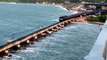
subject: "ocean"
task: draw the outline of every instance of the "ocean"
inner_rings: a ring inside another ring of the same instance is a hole
[[[90,51],[100,31],[101,26],[97,25],[90,24],[85,22],[81,23],[74,23],[50,35],[51,36],[44,37],[38,42],[36,42],[32,45],[31,45],[25,49],[23,49],[15,53],[8,53],[12,55],[12,57],[10,58],[0,58],[3,60],[84,60],[84,58]],[[42,4],[36,4],[12,3],[0,3],[0,45],[2,45],[6,43],[8,41],[12,40],[12,41],[28,34],[38,30],[41,28],[39,27],[45,27],[50,25],[56,22],[58,22],[60,16],[66,15],[68,14],[72,14],[75,12],[73,11],[68,11],[65,9],[59,6],[50,5]]]

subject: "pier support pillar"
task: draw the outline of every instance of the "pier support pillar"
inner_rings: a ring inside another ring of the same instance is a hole
[[[55,32],[58,30],[54,27],[53,29],[52,27],[52,31]]]
[[[9,49],[14,50],[18,51],[16,50],[22,50],[20,48],[20,44],[16,45]]]
[[[54,32],[56,30],[54,28],[50,28],[49,30],[50,34]]]
[[[71,24],[73,22],[69,21],[68,20],[68,24]]]
[[[47,33],[43,32],[38,34],[37,35],[38,39],[42,37],[46,37]]]
[[[46,33],[39,33],[37,36],[38,38],[45,37],[46,37]]]
[[[53,32],[48,30],[46,32],[47,36],[49,33],[49,35]]]
[[[42,33],[45,33],[45,37],[49,34],[47,30],[44,32]]]
[[[41,34],[37,34],[38,39],[42,37],[42,35]]]
[[[66,22],[68,21],[64,22],[64,26],[67,26],[68,22]]]
[[[46,37],[46,33],[41,33],[41,35],[42,37]]]
[[[62,29],[61,28],[60,24],[59,26],[58,24],[58,30]]]
[[[59,25],[61,26],[62,29],[65,25],[66,24],[64,24]]]
[[[54,33],[54,29],[52,28],[50,30],[49,28],[49,33],[50,35],[53,31]]]
[[[34,41],[37,41],[37,36],[33,36],[33,37],[29,39],[30,43],[30,44],[34,44]]]
[[[8,56],[8,50],[6,50],[1,52],[0,53],[0,57]]]
[[[29,39],[31,41],[36,41],[37,40],[37,36],[35,36]]]
[[[29,40],[25,41],[20,44],[24,46],[29,46],[30,42]]]
[[[59,27],[57,26],[54,27],[55,31],[56,33],[58,29],[59,31]]]

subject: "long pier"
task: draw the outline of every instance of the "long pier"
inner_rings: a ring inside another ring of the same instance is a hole
[[[40,38],[44,36],[48,36],[47,35],[52,33],[52,32],[56,31],[65,26],[73,22],[71,21],[73,20],[65,20],[67,21],[59,22],[58,22],[47,27],[41,29],[37,31],[27,35],[23,37],[18,39],[11,42],[9,42],[1,46],[0,47],[0,55],[1,57],[6,56],[8,56],[9,51],[8,50],[10,49],[15,50],[19,50],[22,44],[23,45],[27,45],[31,43],[29,42],[36,41]]]
[[[61,30],[59,29],[65,27],[65,26],[70,24],[76,20],[83,20],[84,18],[85,17],[89,15],[94,15],[100,12],[101,12],[101,11],[93,13],[92,14],[93,10],[92,12],[80,13],[82,14],[78,13],[80,14],[76,14],[66,17],[68,16],[64,17],[63,18],[62,16],[60,21],[49,26],[41,29],[32,33],[20,38],[10,42],[8,42],[5,44],[1,46],[0,47],[0,57],[9,56],[9,50],[15,50],[15,51],[19,50],[22,45],[26,45],[25,46],[30,44],[31,42],[38,41],[38,39],[48,35],[58,30]]]

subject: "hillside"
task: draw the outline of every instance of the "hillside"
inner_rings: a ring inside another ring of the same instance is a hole
[[[40,2],[48,2],[61,3],[65,3],[65,1],[70,1],[71,3],[74,2],[72,3],[77,3],[81,1],[92,2],[107,2],[107,0],[0,0],[0,1],[7,2],[21,2],[26,3],[27,1],[27,3]]]

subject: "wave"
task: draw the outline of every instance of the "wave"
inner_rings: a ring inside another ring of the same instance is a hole
[[[71,14],[75,14],[80,12],[76,11],[69,10],[64,7],[60,5],[55,5],[55,6],[60,8],[66,11],[74,12]]]
[[[29,52],[35,52],[35,48],[26,48],[26,50],[21,50],[21,52],[26,52],[24,53]]]
[[[21,56],[13,54],[12,53],[12,58],[9,60],[25,60],[25,58]]]
[[[18,55],[12,54],[11,53],[12,57],[5,56],[5,57],[1,59],[3,60],[25,60],[24,57]]]
[[[50,52],[59,53],[61,52],[55,50],[51,50],[45,49],[38,48],[34,49],[36,50],[39,55],[40,50],[41,51],[46,52]]]
[[[16,4],[16,2],[9,2],[11,3],[7,3],[10,4]]]
[[[79,12],[77,11],[73,11],[72,15],[73,14],[75,14]]]
[[[0,3],[7,4],[16,4],[16,2],[0,2]]]
[[[56,5],[54,6],[59,7],[64,10],[69,11],[67,9],[60,5]]]
[[[67,30],[71,29],[75,29],[79,27],[78,26],[77,24],[73,25],[67,27],[69,28],[64,28]]]
[[[52,19],[52,21],[59,22],[59,19]]]

